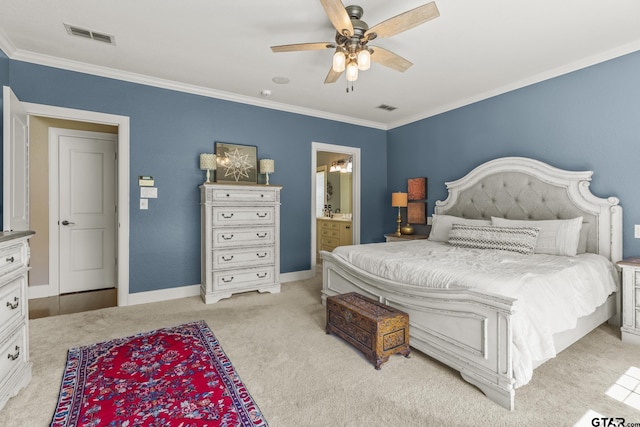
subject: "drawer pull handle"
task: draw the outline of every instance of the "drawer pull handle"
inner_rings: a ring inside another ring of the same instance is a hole
[[[228,194],[226,194],[226,197],[230,197],[230,195]]]
[[[234,256],[233,255],[228,258],[224,256],[222,256],[223,261],[229,261],[233,260]]]
[[[233,239],[234,235],[233,234],[228,237],[225,235],[221,235],[221,237],[225,240],[229,240]]]
[[[263,218],[267,217],[268,214],[266,213],[262,214],[260,213],[256,213],[256,214],[259,218]]]
[[[7,301],[6,306],[10,308],[12,310],[18,308],[19,304],[19,299],[18,297],[14,297],[14,300],[15,304],[10,303],[12,302]]]
[[[13,354],[7,354],[8,358],[9,359],[13,361],[17,360],[19,358],[20,352],[20,348],[21,347],[17,346],[15,348],[16,353],[12,355]]]
[[[229,214],[221,213],[223,214],[221,214],[223,218],[228,219],[232,218],[234,215],[233,213]]]
[[[347,229],[351,229],[351,226],[347,225],[346,228]]]
[[[7,262],[13,263],[15,260],[15,259],[12,255],[11,257],[7,257],[6,259],[6,263]]]
[[[264,273],[260,274],[261,273],[256,273],[256,276],[261,279],[267,277],[268,273]]]
[[[264,198],[264,194],[260,194],[262,195],[259,197]]]
[[[233,281],[234,277],[233,276],[229,278],[228,279],[223,277],[221,280],[225,283],[231,283]]]
[[[257,253],[256,256],[259,258],[264,258],[269,254],[266,252],[262,254]]]
[[[260,238],[264,238],[268,236],[268,233],[266,232],[262,234],[258,233],[256,233],[257,237]]]

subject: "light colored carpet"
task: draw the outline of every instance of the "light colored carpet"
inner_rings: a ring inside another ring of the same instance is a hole
[[[325,310],[320,301],[321,278],[283,284],[281,294],[244,293],[208,306],[197,297],[121,308],[115,307],[88,312],[37,319],[30,322],[30,353],[33,364],[33,378],[29,386],[9,401],[0,414],[0,423],[4,426],[45,426],[49,424],[55,408],[68,348],[80,346],[201,319],[205,320],[215,334],[271,426],[276,427],[331,426],[453,426],[574,425],[589,409],[608,417],[625,417],[627,422],[640,422],[640,411],[604,394],[632,365],[640,369],[640,347],[622,343],[616,329],[603,325],[547,363],[538,368],[529,384],[516,391],[516,411],[509,412],[488,399],[477,389],[464,381],[457,372],[416,351],[407,359],[399,355],[394,356],[377,371],[357,351],[335,336],[324,334]]]

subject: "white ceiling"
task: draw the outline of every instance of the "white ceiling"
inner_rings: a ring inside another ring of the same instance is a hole
[[[388,49],[413,62],[413,66],[403,74],[374,63],[369,71],[359,73],[354,92],[346,93],[346,79],[342,75],[335,84],[324,85],[323,81],[331,65],[332,50],[272,53],[269,46],[294,43],[334,41],[335,31],[318,0],[260,0],[228,1],[194,0],[187,2],[171,0],[0,0],[0,47],[10,58],[190,92],[383,129],[388,129],[628,53],[640,50],[640,0],[436,0],[441,17],[403,33],[369,43]],[[356,0],[364,9],[363,19],[370,26],[427,2],[423,0]],[[69,35],[63,24],[69,24],[115,36],[116,46]],[[271,79],[277,76],[290,78],[290,84],[276,85]],[[390,112],[375,108],[382,103],[394,106],[398,109]],[[271,90],[271,97],[261,97],[260,91]]]

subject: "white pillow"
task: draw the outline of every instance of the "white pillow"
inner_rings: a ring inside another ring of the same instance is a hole
[[[449,245],[467,248],[488,249],[494,249],[514,252],[526,255],[533,254],[537,239],[540,229],[536,227],[507,227],[488,225],[490,226],[479,226],[463,225],[454,223],[449,236]]]
[[[469,219],[447,215],[438,215],[434,214],[432,217],[432,227],[429,235],[428,240],[442,242],[448,242],[449,238],[449,234],[454,223],[465,225],[476,225],[480,226],[485,225],[491,225],[491,220],[475,219]]]
[[[580,237],[580,232],[582,227],[583,217],[579,217],[566,220],[513,220],[495,217],[492,217],[492,224],[497,226],[518,227],[538,227],[540,230],[535,248],[534,253],[557,255],[576,256]]]

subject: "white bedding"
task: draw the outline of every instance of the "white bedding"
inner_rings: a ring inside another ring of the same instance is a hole
[[[400,283],[429,287],[454,288],[472,288],[518,299],[512,319],[513,343],[513,369],[517,387],[528,383],[531,378],[534,362],[548,360],[556,355],[552,334],[576,327],[577,318],[590,314],[608,298],[618,287],[618,275],[614,265],[605,257],[593,254],[583,254],[571,257],[539,254],[523,255],[508,251],[459,248],[444,243],[425,240],[407,241],[337,247],[333,253],[360,268],[381,277]]]

